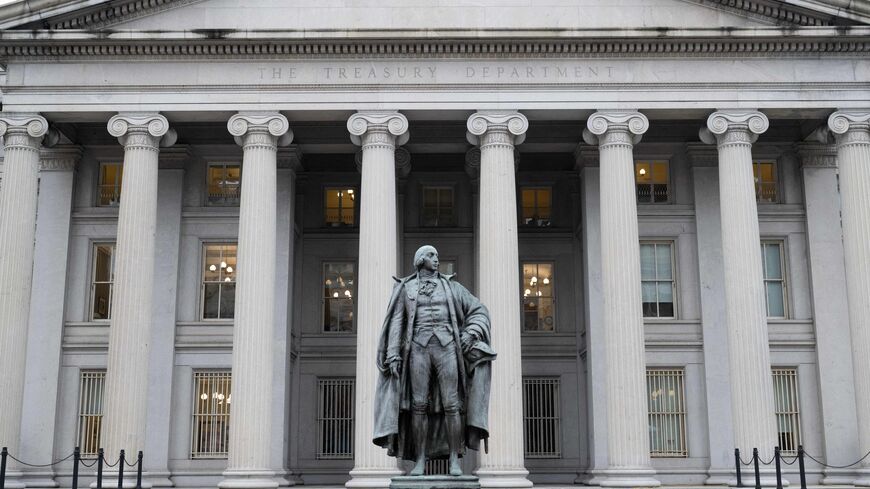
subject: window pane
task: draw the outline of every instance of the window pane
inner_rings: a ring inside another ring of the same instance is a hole
[[[220,317],[219,313],[220,309],[220,282],[216,283],[208,283],[204,285],[204,305],[203,318],[208,319],[216,319]]]
[[[548,187],[547,189],[539,189],[536,191],[537,209],[537,215],[539,218],[549,220],[551,216],[551,191]]]
[[[343,187],[324,188],[324,214],[325,224],[334,227],[354,224],[354,204],[356,196],[355,189]]]
[[[120,198],[120,194],[123,170],[121,163],[105,163],[101,165],[98,188],[99,195],[98,196],[98,206],[109,206],[118,205]]]
[[[95,245],[95,265],[94,282],[112,282],[112,252],[115,245],[105,244],[103,245]]]
[[[323,330],[327,332],[353,332],[353,327],[354,269],[354,264],[349,262],[325,262],[323,266]]]
[[[654,280],[656,276],[655,246],[651,244],[640,244],[640,253],[641,275],[642,280]]]
[[[658,184],[667,184],[669,175],[668,174],[668,169],[669,163],[666,161],[658,161],[653,163],[652,168],[652,182]]]
[[[225,282],[220,285],[221,289],[220,298],[220,317],[226,319],[230,319],[234,318],[235,283],[231,282],[227,283]]]
[[[203,291],[203,319],[232,319],[234,315],[235,280],[237,273],[237,244],[205,244],[203,254],[204,258],[202,275]]]
[[[649,162],[638,162],[635,164],[636,174],[636,179],[637,183],[650,183],[653,181],[653,177]]]
[[[110,319],[111,309],[111,302],[113,283],[113,262],[112,257],[114,250],[114,244],[95,244],[93,250],[93,266],[91,282],[91,320],[106,320]]]
[[[671,245],[658,245],[655,247],[656,253],[656,264],[657,278],[661,280],[670,280],[672,277],[671,250]]]
[[[538,326],[537,330],[542,331],[553,331],[554,327],[554,314],[553,299],[546,297],[538,297]]]
[[[780,244],[763,244],[764,253],[765,269],[765,279],[782,279]]]
[[[110,298],[112,284],[108,283],[95,283],[93,291],[93,319],[98,320],[105,320],[110,318]]]
[[[783,288],[782,282],[776,281],[766,282],[767,295],[768,315],[770,317],[785,317],[784,305]]]

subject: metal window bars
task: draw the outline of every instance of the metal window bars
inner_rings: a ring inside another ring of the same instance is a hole
[[[231,373],[227,371],[201,371],[194,373],[194,393],[191,438],[191,458],[199,459],[208,458],[226,458],[228,453],[231,400]]]
[[[774,390],[774,402],[777,425],[777,430],[779,445],[783,454],[790,455],[796,454],[798,447],[801,443],[800,418],[797,378],[797,371],[793,368],[776,368],[772,370]]]
[[[526,458],[561,458],[560,395],[560,379],[556,377],[525,377],[523,381],[523,402],[524,450]]]
[[[99,448],[103,409],[103,402],[106,372],[102,370],[85,370],[80,373],[79,406],[77,436],[82,456],[96,456]]]
[[[340,378],[332,378],[328,379],[318,379],[317,452],[316,459],[353,459],[354,431],[354,421],[355,383],[354,379]]]
[[[649,420],[650,453],[651,457],[687,457],[685,392],[684,391],[684,373],[682,369],[647,369],[647,376]]]

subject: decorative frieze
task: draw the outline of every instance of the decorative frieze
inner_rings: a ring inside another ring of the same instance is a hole
[[[800,161],[801,168],[837,168],[837,156],[836,147],[832,144],[804,143],[795,144],[795,149]]]
[[[82,148],[77,146],[66,145],[64,146],[57,146],[53,148],[43,148],[40,152],[40,172],[53,171],[73,171],[82,154]]]

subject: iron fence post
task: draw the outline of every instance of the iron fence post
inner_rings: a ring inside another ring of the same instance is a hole
[[[753,462],[754,466],[755,484],[756,489],[761,489],[760,475],[759,464],[759,456],[757,448],[753,448]]]
[[[780,453],[780,447],[776,446],[774,450],[775,467],[776,471],[777,489],[783,489],[782,481]]]
[[[801,489],[807,489],[805,468],[804,455],[804,449],[802,445],[798,445],[798,454],[799,470],[801,486]]]
[[[120,452],[118,464],[118,483],[117,485],[118,489],[123,489],[123,477],[125,461],[125,450],[121,448]]]
[[[4,446],[0,452],[0,489],[5,489],[5,480],[7,461],[8,453],[8,449]]]
[[[104,450],[101,448],[98,449],[97,472],[97,482],[96,489],[102,489],[102,478],[103,468]]]
[[[142,479],[143,457],[143,453],[140,449],[137,456],[137,470],[136,489],[142,489]]]
[[[80,447],[76,446],[74,450],[73,461],[74,459],[72,474],[72,489],[78,489],[78,476],[79,472],[80,452]]]
[[[736,475],[737,485],[738,488],[743,487],[742,483],[741,464],[740,453],[739,448],[735,448],[734,452],[735,460]]]

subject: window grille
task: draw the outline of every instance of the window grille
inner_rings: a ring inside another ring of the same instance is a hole
[[[553,263],[523,263],[523,281],[521,289],[523,290],[523,331],[542,331],[551,332],[555,330],[555,322],[553,287]]]
[[[775,203],[777,199],[776,162],[768,161],[755,161],[753,164],[753,170],[757,202],[762,203]]]
[[[674,299],[675,295],[675,286],[673,260],[673,243],[667,242],[644,242],[640,244],[643,317],[659,317],[668,318],[675,317]]]
[[[434,227],[441,226],[455,226],[454,200],[454,192],[452,187],[423,187],[423,200],[422,225]]]
[[[650,448],[652,457],[687,457],[685,392],[684,387],[684,373],[682,369],[647,369],[647,376]]]
[[[552,189],[549,187],[539,187],[537,188],[527,187],[521,189],[522,217],[522,224],[527,226],[546,227],[551,225],[552,195]]]
[[[784,264],[783,241],[762,241],[761,246],[763,271],[767,312],[767,317],[782,318],[786,318],[786,283],[784,273]]]
[[[194,373],[194,391],[191,439],[191,458],[226,458],[228,453],[231,401],[231,373],[227,371],[201,371]]]
[[[93,245],[93,261],[91,291],[91,320],[106,320],[110,319],[114,277],[113,274],[115,243],[99,243]]]
[[[318,379],[318,416],[317,420],[318,434],[317,459],[353,459],[355,394],[354,389],[355,380],[351,379],[334,379]]]
[[[775,410],[779,445],[782,453],[789,455],[797,454],[798,445],[801,444],[800,415],[797,376],[797,371],[793,368],[773,368],[773,375]]]
[[[100,440],[105,382],[105,370],[83,370],[80,374],[79,403],[79,412],[77,434],[78,445],[82,456],[92,456],[97,454],[100,447]]]
[[[637,203],[666,203],[670,201],[669,184],[669,161],[637,161],[635,164],[635,171],[637,198]]]
[[[217,163],[212,163],[208,165],[207,180],[207,204],[218,206],[238,206],[240,202],[241,182],[241,166],[237,164]]]
[[[351,226],[355,225],[355,207],[354,209],[356,194],[355,189],[351,188],[326,188],[324,191],[324,208],[325,224],[332,227]]]
[[[233,243],[224,243],[220,244],[203,244],[202,292],[202,319],[232,319],[234,315],[235,292],[237,272],[237,245]]]
[[[523,392],[524,450],[526,458],[561,458],[560,403],[560,379],[552,377],[525,377],[523,381]]]
[[[323,314],[323,332],[353,332],[355,268],[353,262],[324,262],[323,267],[323,294],[322,298]]]
[[[101,163],[100,170],[98,188],[98,206],[117,206],[120,201],[120,196],[122,183],[123,167],[121,163]]]

